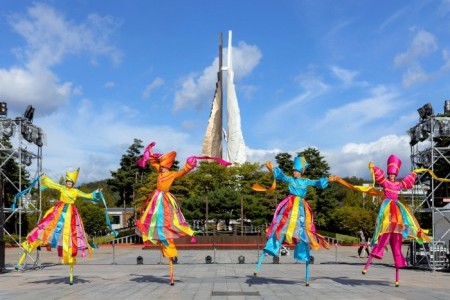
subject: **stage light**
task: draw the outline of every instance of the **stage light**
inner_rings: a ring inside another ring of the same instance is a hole
[[[8,119],[7,120],[1,121],[2,129],[2,134],[3,136],[8,138],[13,136],[15,131],[15,124],[12,120]]]
[[[31,156],[27,154],[23,154],[21,159],[21,163],[27,166],[30,166],[32,162],[31,157]]]
[[[21,126],[21,133],[24,139],[30,143],[33,143],[33,130],[32,125],[26,124],[27,123],[22,123]]]
[[[24,149],[20,149],[19,154],[20,152],[20,158],[21,164],[28,166],[30,166],[32,162],[33,154],[28,151]]]
[[[422,124],[421,124],[417,127],[416,134],[416,139],[417,139],[422,142],[422,141],[426,140],[429,136],[429,134],[431,131],[431,126],[430,122],[426,122]]]
[[[416,127],[413,127],[409,129],[408,132],[407,132],[410,137],[410,146],[413,146],[418,143],[418,139],[417,141],[415,132],[416,131]]]
[[[450,136],[450,121],[448,120],[442,119],[444,120],[438,120],[435,125],[437,129],[436,135],[439,136]]]
[[[418,112],[422,120],[424,120],[429,117],[434,115],[433,109],[430,103],[426,103],[425,105],[418,109]]]
[[[7,115],[7,103],[5,102],[0,102],[0,117],[6,117]]]
[[[28,120],[31,123],[33,121],[34,113],[35,109],[30,105],[28,105],[25,111],[23,117],[24,115],[24,118]]]
[[[39,147],[42,147],[44,144],[44,136],[43,131],[39,128],[38,130],[36,139],[34,140],[35,144]]]

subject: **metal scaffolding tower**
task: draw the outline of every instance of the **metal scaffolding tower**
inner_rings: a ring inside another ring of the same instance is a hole
[[[417,179],[419,183],[415,185],[421,189],[423,193],[413,192],[412,204],[414,212],[431,214],[432,224],[432,240],[429,244],[419,245],[414,242],[411,243],[408,256],[410,260],[411,265],[436,270],[449,268],[449,247],[448,243],[450,239],[450,205],[445,206],[450,202],[449,189],[450,183],[436,179],[428,172],[418,173]],[[408,133],[411,139],[411,161],[413,169],[424,168],[430,170],[438,177],[450,181],[450,100],[446,100],[444,107],[444,114],[434,115],[431,105],[428,103],[418,110],[420,117],[419,123],[413,127],[409,129]]]
[[[22,241],[21,234],[22,230],[23,214],[37,213],[40,220],[42,213],[42,202],[40,189],[38,188],[36,193],[30,193],[33,189],[17,198],[15,197],[16,202],[14,206],[6,202],[5,195],[5,187],[9,186],[8,200],[17,195],[22,191],[26,190],[24,169],[35,163],[32,167],[35,175],[30,178],[37,177],[42,171],[42,147],[45,141],[45,137],[42,129],[32,124],[34,108],[29,105],[23,116],[12,119],[7,117],[7,107],[5,102],[1,102],[0,105],[0,272],[5,269],[5,244],[4,237],[9,236],[19,247]],[[18,239],[14,238],[13,234],[7,230],[6,224],[14,221],[18,232]],[[8,164],[14,161],[19,167],[19,174],[10,174],[7,169]],[[28,255],[35,265],[39,265],[39,255],[37,250],[36,256]],[[39,180],[37,181],[37,187],[39,187]]]

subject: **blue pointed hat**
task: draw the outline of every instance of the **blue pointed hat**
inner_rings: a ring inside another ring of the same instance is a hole
[[[294,158],[294,160],[293,169],[302,173],[305,171],[309,164],[303,156],[299,157],[298,156]]]

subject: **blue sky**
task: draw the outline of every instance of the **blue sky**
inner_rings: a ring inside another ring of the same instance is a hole
[[[450,1],[387,0],[377,1],[362,0],[288,1],[247,0],[243,1],[187,1],[49,0],[45,1],[0,1],[0,100],[8,103],[8,117],[21,116],[29,104],[35,107],[34,124],[42,128],[47,138],[43,150],[43,170],[56,179],[70,169],[81,167],[80,182],[109,178],[111,170],[118,169],[120,159],[135,137],[147,142],[156,141],[156,151],[176,150],[180,161],[191,155],[200,155],[216,81],[219,33],[223,32],[225,49],[229,30],[233,32],[234,72],[248,162],[273,161],[277,152],[295,153],[315,146],[330,164],[332,174],[369,178],[367,165],[370,160],[384,168],[389,154],[394,153],[403,160],[402,175],[410,170],[410,140],[406,132],[419,121],[417,109],[430,102],[436,113],[443,112],[444,101],[450,98]]]

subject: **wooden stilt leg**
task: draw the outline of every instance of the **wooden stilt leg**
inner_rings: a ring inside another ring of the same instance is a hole
[[[257,276],[258,273],[260,268],[261,268],[262,263],[265,258],[265,254],[264,251],[263,251],[259,258],[254,274],[254,276]]]
[[[169,257],[169,261],[170,277],[170,285],[173,286],[174,284],[174,280],[173,265],[173,261],[171,257]]]
[[[399,268],[396,268],[396,273],[395,286],[398,287],[399,285]]]
[[[21,257],[19,261],[15,267],[16,271],[17,270],[21,269],[24,262],[28,253],[25,250]]]
[[[363,275],[365,275],[370,265],[373,258],[372,255],[369,255],[369,257],[362,272]]]
[[[308,286],[309,286],[309,261],[307,261],[305,267],[305,285]]]
[[[73,285],[73,273],[74,265],[72,264],[70,264],[69,269],[69,284],[72,285]]]

